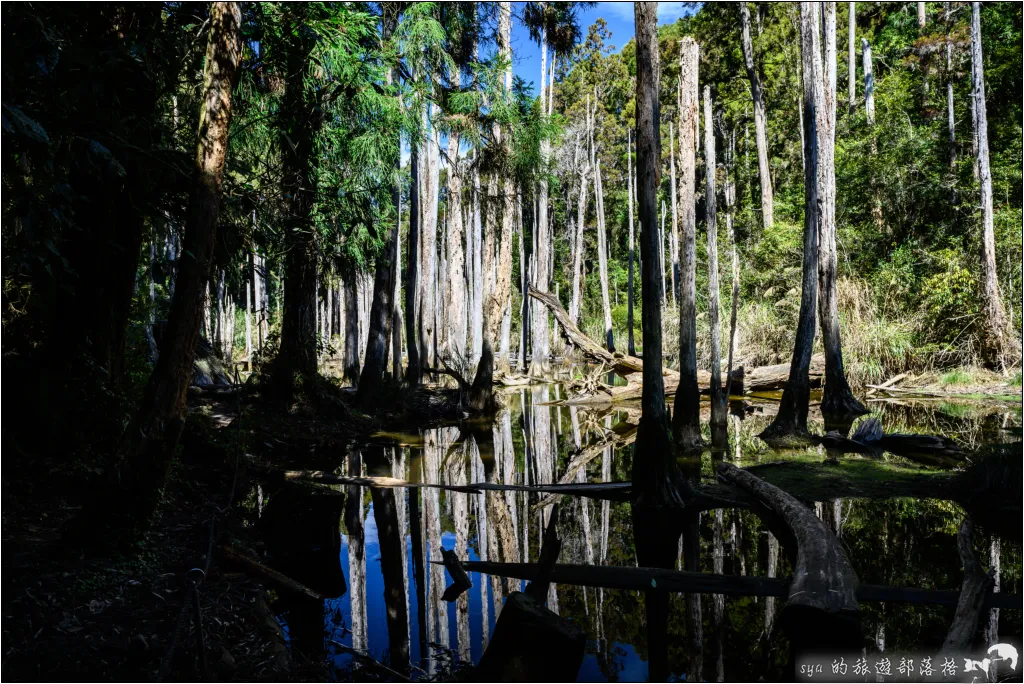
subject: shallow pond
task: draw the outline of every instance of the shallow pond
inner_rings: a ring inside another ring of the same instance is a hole
[[[472,589],[450,604],[441,598],[451,581],[440,562],[442,547],[474,561],[536,562],[549,506],[537,507],[543,496],[532,492],[461,493],[431,489],[386,490],[349,486],[319,487],[314,495],[261,491],[259,509],[271,562],[331,598],[322,602],[280,598],[273,604],[295,658],[325,664],[328,678],[388,677],[387,672],[358,654],[420,679],[439,679],[482,657],[505,597],[526,583],[471,572]],[[637,409],[595,410],[550,404],[564,396],[558,384],[510,389],[494,426],[437,428],[406,435],[386,434],[347,449],[336,472],[343,475],[384,475],[412,481],[456,485],[478,482],[523,484],[629,480]],[[963,575],[954,537],[965,512],[953,501],[933,498],[918,484],[913,497],[902,496],[901,478],[934,475],[938,483],[963,462],[923,462],[887,454],[873,458],[827,455],[820,447],[774,451],[756,437],[773,415],[777,401],[769,395],[732,406],[726,447],[681,464],[692,479],[712,482],[714,462],[723,458],[740,466],[796,461],[818,469],[864,466],[870,498],[824,494],[819,501],[804,498],[839,537],[862,584],[958,590]],[[699,595],[699,619],[683,594],[664,594],[668,605],[668,671],[675,680],[750,681],[784,679],[791,651],[778,619],[782,601],[770,597]],[[648,679],[648,638],[642,592],[552,584],[547,607],[581,627],[588,641],[579,681],[643,681]],[[791,573],[786,551],[752,511],[743,509],[717,509],[699,514],[699,557],[685,560],[703,572],[781,578]],[[869,403],[886,432],[918,432],[949,436],[968,452],[990,442],[1020,442],[1021,406],[883,401]],[[560,504],[561,563],[638,566],[630,505],[626,502],[565,496]],[[951,606],[861,602],[864,652],[938,652],[954,614]],[[974,541],[985,565],[999,568],[1000,591],[1021,593],[1020,521],[997,533],[977,526]],[[997,637],[1021,644],[1021,612],[1007,609],[989,614],[982,627],[987,644]],[[812,406],[811,428],[820,434],[824,426]],[[680,542],[677,568],[685,565]]]

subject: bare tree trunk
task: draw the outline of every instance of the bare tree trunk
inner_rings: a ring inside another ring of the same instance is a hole
[[[848,2],[848,103],[849,113],[851,117],[855,114],[856,108],[856,61],[855,57],[856,37],[856,2]]]
[[[632,145],[627,128],[627,182],[629,237],[627,296],[628,353],[632,356],[636,356],[634,328],[634,304],[635,300],[634,277],[635,244],[633,206],[634,206],[632,160]]]
[[[420,304],[418,320],[418,328],[420,348],[420,362],[429,367],[435,367],[434,353],[435,349],[435,307],[437,264],[437,242],[438,228],[437,221],[438,197],[440,132],[432,120],[437,114],[436,105],[431,104],[429,108],[431,113],[429,124],[426,109],[424,113],[424,124],[429,130],[424,151],[426,159],[423,188],[420,242]]]
[[[208,42],[204,67],[195,166],[184,235],[183,254],[179,261],[175,290],[159,356],[133,423],[128,428],[115,471],[115,481],[122,495],[105,497],[102,506],[111,505],[117,509],[114,525],[145,527],[156,505],[185,420],[186,392],[192,378],[194,354],[203,312],[203,287],[208,281],[222,194],[222,182],[232,104],[231,95],[237,75],[241,49],[241,7],[236,2],[213,2],[210,7]]]
[[[350,273],[344,280],[345,332],[343,362],[343,376],[345,381],[354,385],[358,383],[360,371],[359,354],[360,345],[359,338],[359,324],[358,273]]]
[[[595,200],[598,208],[597,221],[597,243],[599,262],[599,271],[606,338],[606,345],[609,351],[615,351],[608,281],[608,251],[605,223],[603,196],[603,188],[600,159],[596,162],[595,185]]]
[[[873,65],[871,47],[866,38],[862,38],[861,41],[865,88],[865,109],[868,125],[874,125],[875,119]]]
[[[977,146],[977,160],[980,182],[980,198],[982,221],[982,255],[981,266],[983,307],[981,343],[982,358],[986,366],[993,369],[1005,369],[1019,358],[1016,340],[1006,315],[1000,295],[996,265],[994,230],[992,178],[990,167],[985,94],[980,13],[981,2],[972,2],[971,38],[972,90],[975,111]]]
[[[955,185],[957,158],[956,131],[954,104],[954,80],[955,76],[952,66],[952,46],[949,34],[951,25],[950,2],[945,2],[945,9],[947,28],[947,40],[945,48],[946,60],[947,88],[947,119],[950,168]],[[954,184],[954,203],[957,203],[957,193]]]
[[[405,315],[406,345],[408,360],[406,376],[410,385],[417,385],[421,382],[422,369],[417,331],[420,301],[420,246],[421,200],[420,196],[421,154],[419,146],[414,144],[411,148],[410,161],[410,208],[409,231],[407,240],[408,248],[405,288]]]
[[[538,182],[537,240],[533,246],[536,267],[534,283],[536,288],[542,292],[547,292],[551,276],[549,265],[549,257],[551,250],[550,226],[548,222],[548,207],[549,191],[546,170],[550,148],[550,142],[543,138],[540,142],[540,176]],[[545,307],[532,307],[532,353],[529,375],[537,377],[550,374],[549,353],[549,325],[548,312]],[[540,107],[542,112],[547,112],[548,106],[545,97],[546,90],[544,86],[546,77],[548,49],[546,28],[542,26],[541,33],[541,72]]]
[[[716,154],[710,86],[704,85],[704,149],[706,190],[705,195],[709,290],[709,307],[708,316],[710,329],[711,363],[710,372],[711,424],[715,426],[725,426],[727,417],[726,403],[721,382],[721,347],[719,313],[719,294],[717,231]]]
[[[744,61],[750,85],[754,109],[755,130],[759,176],[761,191],[761,206],[764,229],[770,228],[773,224],[773,193],[767,145],[767,129],[766,113],[763,94],[757,68],[755,64],[753,47],[750,32],[750,18],[747,2],[739,2],[740,7],[742,30],[742,42]]]
[[[800,9],[801,54],[803,91],[805,164],[804,173],[805,196],[802,285],[798,324],[789,375],[777,416],[761,436],[767,438],[806,434],[810,394],[809,371],[814,339],[818,276],[818,160],[818,111],[824,100],[824,76],[821,63],[820,36],[821,15],[819,6],[812,2],[801,2]]]
[[[670,122],[670,199],[672,207],[672,229],[670,245],[671,261],[672,301],[674,307],[677,303],[679,295],[679,290],[678,217],[677,184],[674,137],[674,124]]]
[[[575,231],[572,278],[573,282],[572,298],[570,306],[570,316],[573,322],[578,324],[580,315],[582,282],[582,259],[585,247],[584,238],[584,229],[587,200],[587,187],[586,168],[580,174],[576,222]]]
[[[821,7],[824,33],[822,62],[824,81],[822,108],[817,110],[818,162],[819,249],[818,266],[818,303],[826,361],[826,372],[821,410],[825,415],[849,416],[867,413],[866,409],[853,395],[844,373],[836,287],[837,267],[836,240],[836,207],[835,140],[837,112],[836,65],[836,6],[834,2],[825,2]]]
[[[700,395],[697,377],[696,348],[696,223],[695,206],[696,174],[695,167],[697,139],[699,47],[690,37],[684,37],[681,43],[680,69],[681,79],[679,137],[680,173],[679,204],[682,210],[682,235],[680,291],[680,380],[675,399],[673,429],[677,445],[684,450],[693,450],[701,444],[699,417]]]
[[[460,137],[456,131],[451,131],[448,137],[448,173],[447,212],[448,216],[446,233],[447,267],[443,272],[443,279],[448,285],[450,296],[445,300],[443,309],[446,313],[447,323],[441,333],[447,344],[443,345],[444,353],[460,360],[465,355],[466,299],[463,247],[462,170],[458,162],[459,155]],[[453,89],[461,88],[461,70],[457,67],[452,69],[450,78]]]
[[[391,316],[392,358],[392,378],[399,381],[402,376],[402,313],[400,304],[401,288],[399,273],[401,269],[402,258],[401,253],[401,189],[400,184],[396,183],[395,196],[397,200],[397,215],[395,220],[394,233],[395,237],[392,282]],[[339,314],[339,329],[340,327],[340,312]]]
[[[471,256],[473,264],[473,305],[470,317],[471,321],[470,326],[473,352],[472,359],[474,363],[478,361],[481,353],[483,329],[484,281],[484,274],[482,268],[482,252],[483,248],[480,194],[481,189],[478,164],[479,160],[479,155],[475,150],[473,166],[472,215],[473,252]]]
[[[658,95],[660,68],[657,34],[657,2],[634,3],[637,43],[637,176],[638,202],[641,231],[641,257],[648,266],[641,274],[642,295],[643,377],[642,413],[633,460],[633,482],[637,495],[636,504],[643,506],[683,505],[690,490],[678,469],[670,436],[662,373],[661,276],[656,270],[658,248],[657,197],[660,169],[660,109]]]
[[[738,240],[733,221],[733,216],[735,200],[735,184],[731,179],[733,178],[735,146],[735,128],[730,132],[726,158],[724,197],[725,201],[727,230],[731,241],[731,258],[732,280],[729,348],[724,398],[726,402],[731,395],[733,376],[734,360],[739,348],[737,323],[740,282],[740,275],[738,251]]]

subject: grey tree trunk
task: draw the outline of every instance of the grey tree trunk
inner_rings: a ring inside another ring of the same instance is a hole
[[[711,422],[712,426],[725,426],[727,417],[726,404],[721,381],[721,345],[719,313],[719,290],[717,230],[716,156],[711,94],[709,85],[704,86],[704,139],[706,224],[709,286],[708,315],[710,331],[710,376]]]
[[[856,110],[856,61],[855,57],[856,37],[856,2],[848,2],[848,103],[849,113],[852,117]]]
[[[535,286],[540,292],[547,292],[551,276],[549,265],[551,247],[550,226],[548,220],[548,205],[549,191],[546,170],[550,148],[550,142],[544,138],[540,142],[540,163],[541,171],[538,183],[537,240],[532,247],[536,259]],[[549,354],[549,315],[546,306],[532,307],[532,351],[529,375],[537,377],[547,375],[550,371]],[[541,36],[541,75],[540,104],[542,112],[547,112],[548,106],[545,96],[546,90],[544,86],[546,78],[548,49],[546,28],[542,27]]]
[[[480,155],[474,150],[472,204],[472,218],[473,250],[471,255],[473,266],[473,304],[471,313],[470,331],[472,342],[472,360],[475,364],[479,359],[482,348],[482,319],[484,300],[484,275],[482,269],[482,252],[483,248],[481,207],[480,196],[481,188],[478,163]]]
[[[994,232],[992,179],[990,166],[981,35],[980,2],[972,2],[971,35],[972,91],[975,114],[977,146],[977,162],[980,184],[980,198],[982,221],[982,254],[981,265],[983,314],[982,318],[981,351],[983,361],[988,368],[1004,370],[1019,358],[1018,343],[1006,315],[1000,295],[996,264]]]
[[[579,322],[581,305],[582,273],[582,259],[585,247],[584,240],[584,229],[587,200],[587,166],[580,173],[575,234],[572,277],[573,281],[572,299],[570,306],[570,316],[574,324]]]
[[[359,336],[359,305],[358,298],[357,273],[351,273],[343,280],[345,315],[345,332],[343,362],[343,379],[355,386],[358,382],[360,372],[359,351],[360,347]]]
[[[738,333],[737,324],[740,277],[738,249],[738,240],[733,221],[735,198],[734,168],[735,150],[735,128],[729,134],[726,158],[724,196],[725,202],[727,231],[731,241],[731,262],[732,276],[731,299],[730,330],[727,370],[724,396],[726,402],[731,395],[732,385],[732,375],[735,357],[738,352]],[[737,438],[737,448],[739,443]]]
[[[435,304],[437,271],[438,199],[440,132],[432,120],[438,114],[436,105],[430,104],[431,118],[424,152],[426,159],[424,178],[422,179],[424,195],[421,199],[420,268],[420,304],[418,322],[418,328],[420,348],[420,362],[426,367],[435,367]],[[427,115],[425,110],[423,120],[427,123]]]
[[[947,120],[950,167],[954,180],[957,160],[956,130],[954,104],[954,81],[955,75],[953,71],[952,54],[952,46],[947,32],[947,42],[945,47],[947,82]],[[950,22],[950,2],[945,2],[946,8],[947,26]],[[956,191],[954,186],[954,203],[956,203]]]
[[[702,444],[699,421],[700,397],[697,374],[696,333],[696,225],[695,202],[698,95],[699,48],[692,38],[684,37],[681,42],[680,69],[681,86],[679,116],[679,153],[680,171],[679,204],[681,208],[682,230],[680,288],[680,382],[675,396],[673,426],[674,434],[678,446],[684,450],[693,450]]]
[[[806,434],[810,395],[809,369],[814,339],[818,276],[818,147],[818,110],[824,99],[825,79],[821,62],[820,37],[821,14],[819,5],[813,2],[800,2],[801,57],[803,90],[805,163],[804,170],[805,199],[804,214],[803,260],[801,299],[796,336],[789,375],[777,416],[762,434],[763,438],[782,438]]]
[[[447,344],[443,345],[444,353],[460,360],[465,356],[466,299],[463,245],[463,227],[461,167],[458,163],[460,139],[458,132],[449,132],[448,145],[449,166],[448,171],[446,244],[447,252],[447,268],[442,274],[444,280],[447,284],[449,296],[444,303],[443,309],[446,313],[446,324],[441,332],[442,338]],[[453,88],[459,88],[461,84],[461,76],[457,67],[451,70],[451,82]]]
[[[595,186],[595,199],[598,211],[597,220],[599,271],[606,338],[606,345],[609,351],[614,351],[614,340],[608,282],[608,251],[605,224],[603,196],[603,188],[600,159],[596,161]]]
[[[865,90],[865,111],[868,125],[873,125],[875,121],[874,94],[873,62],[870,44],[866,39],[862,38],[861,40]]]
[[[761,206],[764,229],[770,228],[773,224],[773,193],[767,145],[767,126],[765,105],[758,72],[754,58],[753,46],[750,31],[750,17],[747,2],[740,2],[742,33],[742,45],[744,60],[750,86],[754,109],[755,133],[761,194]]]
[[[826,363],[824,390],[821,405],[821,413],[832,416],[851,416],[866,413],[866,409],[853,395],[844,372],[836,286],[837,271],[836,228],[835,138],[837,113],[836,66],[836,6],[833,1],[820,5],[824,37],[822,61],[824,86],[822,94],[821,108],[817,109],[818,161],[819,252],[818,263],[819,286],[818,301]]]
[[[636,355],[634,332],[634,267],[635,251],[634,218],[633,214],[634,198],[633,194],[632,149],[629,130],[627,128],[627,169],[628,223],[629,237],[627,299],[628,353],[632,356]]]
[[[518,365],[519,372],[526,372],[526,359],[527,355],[530,314],[530,305],[528,293],[528,285],[532,282],[528,272],[528,260],[525,249],[524,230],[521,219],[521,197],[518,197],[518,214],[521,220],[518,222],[519,250],[520,284],[522,296],[521,307],[521,323]]]
[[[246,284],[245,332],[245,354],[247,369],[251,371],[252,355],[252,314],[253,300],[251,283],[252,284],[251,278]]]
[[[420,277],[420,189],[420,150],[414,143],[411,147],[410,162],[410,192],[409,231],[407,241],[409,247],[408,251],[405,286],[405,325],[408,360],[406,375],[409,385],[418,385],[422,374],[417,332]]]
[[[674,133],[675,125],[670,121],[670,199],[672,207],[672,229],[670,242],[672,295],[673,306],[676,306],[679,291],[678,216],[677,185]]]
[[[401,218],[402,210],[400,185],[396,184],[397,209],[394,229],[395,235],[391,305],[392,361],[392,378],[399,381],[402,376],[402,314],[400,302],[401,288],[399,274],[402,262],[401,247]],[[340,327],[340,312],[339,314],[339,329]]]

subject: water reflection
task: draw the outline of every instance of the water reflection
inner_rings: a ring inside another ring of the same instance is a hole
[[[518,491],[452,492],[430,489],[387,490],[350,487],[319,487],[315,497],[282,490],[267,492],[261,522],[273,563],[331,597],[321,603],[282,599],[275,605],[295,656],[327,664],[342,678],[373,663],[353,655],[353,650],[412,678],[440,678],[481,658],[507,595],[523,588],[519,581],[470,572],[473,587],[451,603],[443,599],[448,579],[441,561],[440,549],[453,549],[461,559],[507,562],[536,562],[553,497]],[[785,634],[778,627],[779,600],[775,598],[707,596],[628,591],[551,584],[547,607],[578,625],[590,639],[579,680],[624,681],[670,678],[724,681],[784,678],[789,656]],[[476,482],[523,484],[625,480],[630,474],[633,427],[640,414],[634,409],[598,410],[552,404],[562,397],[558,385],[539,385],[514,390],[492,426],[448,427],[422,431],[422,446],[368,445],[348,450],[339,474],[378,475],[452,486]],[[743,576],[786,577],[792,572],[786,548],[755,514],[746,509],[719,509],[692,514],[681,530],[667,529],[656,520],[639,520],[627,502],[563,496],[558,530],[563,541],[560,563],[624,566],[652,565]],[[924,498],[826,498],[810,504],[840,538],[862,583],[956,589],[962,576],[953,536],[964,513],[952,501]],[[875,402],[871,406],[887,431],[946,434],[966,446],[1019,439],[1020,409]],[[728,459],[741,466],[780,461],[821,464],[827,456],[819,447],[776,452],[755,437],[773,417],[775,403],[764,401],[730,414],[725,441],[715,435],[716,450],[683,465],[694,476],[711,482],[714,459]],[[951,607],[862,603],[864,648],[925,650],[940,645],[954,613]],[[999,567],[1001,591],[1020,592],[1020,537],[1001,539],[982,530],[976,541]],[[985,624],[986,633],[1021,637],[1020,611],[992,612]],[[887,454],[881,458],[894,467],[923,468],[920,464]],[[811,428],[822,431],[822,419],[812,411]]]

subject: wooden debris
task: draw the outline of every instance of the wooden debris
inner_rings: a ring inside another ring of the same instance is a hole
[[[472,588],[472,583],[454,551],[441,548],[441,552],[444,565],[453,581],[452,585],[447,587],[442,597],[447,602],[453,602],[469,589]]]
[[[637,426],[631,426],[628,430],[623,433],[611,432],[605,439],[593,444],[588,445],[577,451],[573,456],[559,480],[559,485],[571,485],[576,478],[578,471],[583,468],[591,461],[609,448],[618,449],[633,443],[636,439],[637,431]],[[531,508],[535,510],[557,503],[565,493],[555,493],[544,497]]]
[[[993,584],[993,578],[986,572],[974,554],[972,546],[972,525],[969,518],[965,518],[961,524],[957,536],[957,545],[964,571],[964,577],[954,619],[941,650],[939,654],[952,654],[962,652],[969,648],[985,605],[985,598]]]
[[[674,593],[695,593],[737,596],[785,597],[789,595],[790,579],[679,571],[656,568],[601,566],[574,564],[557,564],[552,567],[551,581],[557,584],[634,591],[638,591],[654,588]],[[930,605],[956,605],[961,594],[959,590],[940,590],[860,584],[855,591],[858,600],[866,602],[885,602]],[[537,564],[478,561],[466,561],[463,565],[467,571],[529,581],[535,580],[538,569]],[[983,598],[985,608],[1021,609],[1024,605],[1024,597],[1018,594],[988,592]]]
[[[294,580],[275,570],[253,560],[230,546],[221,546],[222,558],[241,567],[262,579],[270,581],[282,589],[305,596],[309,598],[322,601],[325,597],[306,586]]]

